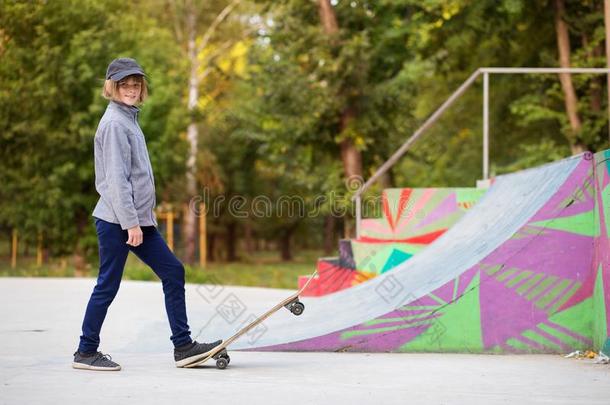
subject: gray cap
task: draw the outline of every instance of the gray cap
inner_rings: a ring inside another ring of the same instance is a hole
[[[106,78],[115,81],[119,81],[128,76],[133,75],[140,75],[145,76],[144,72],[140,65],[134,59],[130,58],[119,58],[112,61],[109,65],[107,69]]]

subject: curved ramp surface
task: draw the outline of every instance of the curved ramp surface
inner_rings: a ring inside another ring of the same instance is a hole
[[[319,298],[305,299],[306,311],[301,317],[296,318],[286,311],[281,311],[267,321],[263,329],[236,344],[234,348],[268,350],[436,351],[480,351],[502,352],[510,349],[532,351],[558,351],[587,344],[587,338],[564,327],[565,319],[557,319],[535,332],[526,328],[549,319],[551,310],[557,312],[587,280],[589,263],[584,264],[580,280],[561,279],[559,275],[546,276],[526,270],[520,272],[515,268],[503,268],[511,259],[520,258],[533,242],[544,241],[545,231],[562,221],[555,221],[558,214],[586,221],[593,212],[593,195],[582,184],[592,184],[591,155],[581,155],[536,168],[498,177],[493,186],[476,206],[426,250],[388,273],[352,288]],[[513,325],[515,320],[509,317],[529,309],[514,302],[512,294],[527,299],[528,305],[541,307],[540,312],[528,317],[529,323],[518,327],[530,333],[519,340],[502,328],[502,322]],[[208,325],[210,331],[226,333],[239,328],[218,320]],[[478,288],[485,279],[486,285],[514,282],[506,295],[503,288],[488,288],[484,298]],[[592,257],[593,244],[586,238],[573,243]],[[491,335],[482,331],[481,323],[486,319],[492,324],[495,316],[497,321]],[[532,299],[551,288],[556,294],[546,295],[543,304]],[[513,276],[537,291],[512,288],[520,286]],[[582,190],[580,202],[571,197],[576,190]],[[483,309],[478,300],[485,300],[492,304]],[[500,263],[488,262],[493,252]],[[515,304],[514,314],[505,311]],[[528,256],[543,253],[528,250]],[[568,336],[563,341],[557,334]],[[528,230],[530,237],[520,234]],[[557,240],[550,234],[551,244]],[[559,294],[569,290],[572,294]]]

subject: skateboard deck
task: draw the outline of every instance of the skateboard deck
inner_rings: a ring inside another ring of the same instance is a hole
[[[189,364],[183,367],[190,368],[196,367],[212,359],[216,360],[216,367],[220,369],[225,369],[230,362],[230,358],[227,352],[226,348],[241,337],[260,324],[280,309],[284,307],[297,316],[301,315],[305,308],[304,304],[300,302],[299,297],[306,288],[318,272],[315,271],[301,289],[280,302],[269,310],[241,329],[221,344],[217,346],[204,357]]]

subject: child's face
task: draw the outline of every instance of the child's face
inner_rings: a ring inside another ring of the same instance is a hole
[[[136,104],[139,100],[142,89],[141,87],[141,83],[132,77],[128,77],[120,81],[118,88],[119,98],[122,103],[132,106]]]

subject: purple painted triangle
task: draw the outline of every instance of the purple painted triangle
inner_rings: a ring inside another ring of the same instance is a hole
[[[600,232],[599,236],[595,238],[595,258],[588,277],[578,291],[557,310],[560,311],[575,305],[591,297],[594,291],[598,268],[601,263],[602,267],[602,273],[605,284],[610,282],[610,243],[607,232],[607,226],[604,213],[604,202],[598,184],[596,184],[597,197],[598,221],[599,219]],[[600,170],[603,170],[603,183],[607,184],[608,176],[605,164]],[[610,294],[609,285],[607,284],[605,287],[606,294]],[[607,305],[610,304],[610,296],[606,300]],[[597,173],[598,178],[601,175]],[[610,325],[610,316],[608,320]]]
[[[503,345],[507,339],[519,336],[525,331],[534,327],[541,322],[548,319],[547,313],[537,308],[534,303],[517,294],[515,290],[507,287],[481,271],[480,298],[481,323],[484,349],[489,349],[496,345]]]
[[[483,260],[487,265],[504,265],[504,269],[515,267],[521,270],[528,270],[538,273],[543,273],[556,276],[561,278],[584,282],[590,272],[591,262],[594,252],[594,238],[588,236],[576,234],[559,230],[546,229],[539,235],[508,240]]]
[[[559,217],[569,216],[585,212],[594,208],[594,197],[585,192],[582,197],[584,197],[584,201],[576,201],[568,207],[561,208],[561,204],[573,194],[578,188],[582,187],[585,182],[591,182],[592,186],[594,181],[590,173],[591,165],[591,161],[582,159],[561,187],[530,220],[529,222],[534,222]]]

